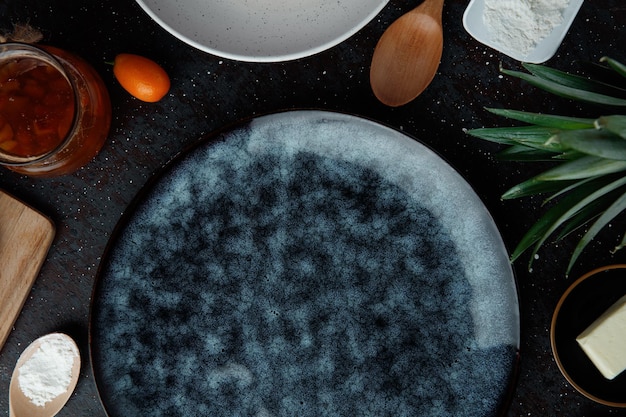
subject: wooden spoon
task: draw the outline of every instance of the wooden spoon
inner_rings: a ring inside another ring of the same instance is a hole
[[[71,395],[76,385],[79,376],[81,364],[79,352],[75,342],[67,335],[60,333],[52,333],[37,339],[26,348],[19,358],[11,378],[9,392],[9,417],[53,417],[62,409]],[[69,345],[73,346],[76,353],[73,360],[70,381],[65,392],[46,402],[43,406],[37,405],[30,400],[24,393],[20,387],[19,381],[20,369],[38,350],[45,341],[52,338],[63,338]]]
[[[370,72],[370,81],[373,92],[382,103],[394,107],[405,104],[416,98],[430,83],[436,74],[441,58],[443,47],[442,12],[444,0],[426,0],[416,8],[405,14],[395,21],[383,34],[374,51]]]

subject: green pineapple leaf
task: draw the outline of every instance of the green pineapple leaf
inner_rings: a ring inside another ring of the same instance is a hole
[[[518,258],[541,239],[552,224],[566,211],[567,207],[563,203],[552,207],[541,216],[529,229],[524,235],[511,254],[510,257],[511,262],[515,262]],[[528,265],[530,269],[532,266],[532,257]]]
[[[582,228],[587,224],[597,218],[606,206],[603,201],[596,201],[591,203],[573,216],[562,226],[560,230],[556,232],[555,240],[560,241],[566,238],[578,230]]]
[[[615,115],[611,116],[604,116],[597,119],[595,123],[595,127],[599,129],[604,129],[615,134],[619,136],[623,139],[626,139],[626,115]]]
[[[561,132],[560,130],[541,126],[522,126],[520,127],[480,128],[468,130],[467,133],[472,136],[485,140],[505,145],[514,145],[518,144],[538,149],[559,152],[564,148],[557,142],[549,142],[550,138]]]
[[[626,235],[625,233],[620,243],[611,251],[613,254],[622,249],[625,247],[626,247]]]
[[[612,205],[615,201],[624,191],[619,190],[612,191],[590,203],[572,217],[557,235],[557,239],[559,240],[565,237],[575,230],[583,226],[594,219],[600,216],[605,210]],[[601,179],[592,180],[597,183],[597,186],[594,185],[595,189],[600,188],[614,181],[617,177],[610,179],[604,177]]]
[[[533,148],[523,145],[512,145],[497,153],[496,155],[499,160],[506,161],[531,162],[549,162],[566,156],[557,154],[552,151],[547,151]]]
[[[604,186],[612,182],[620,176],[617,175],[607,175],[603,176],[586,178],[581,180],[575,181],[569,180],[567,185],[557,192],[553,194],[546,198],[543,204],[547,204],[553,200],[555,200],[563,195],[581,187],[589,187],[584,190],[583,193],[588,193]],[[565,181],[554,181],[557,183],[567,182]],[[591,186],[586,185],[591,182]]]
[[[589,243],[614,219],[626,212],[626,114],[615,114],[591,119],[496,108],[486,108],[490,113],[527,124],[527,126],[486,128],[466,130],[471,136],[506,146],[495,155],[502,161],[553,162],[552,166],[540,173],[512,187],[501,196],[503,200],[540,195],[548,196],[542,201],[546,210],[523,236],[511,255],[511,262],[517,260],[522,253],[531,250],[529,268],[542,245],[551,237],[557,240],[563,239],[583,227],[588,227],[571,255],[567,268],[568,273]],[[502,73],[522,80],[551,94],[573,100],[604,106],[621,108],[626,107],[626,89],[597,80],[534,64],[522,64],[527,72],[499,68]],[[626,77],[626,65],[608,57],[603,57],[600,61],[606,64],[601,66],[605,74],[613,72],[622,77]],[[612,251],[614,252],[626,247],[626,232]]]
[[[565,146],[585,154],[599,157],[611,160],[626,160],[626,140],[607,130],[595,129],[583,129],[579,130],[564,131],[558,134],[554,139],[558,141]]]
[[[587,155],[580,158],[565,162],[540,174],[537,178],[544,181],[557,181],[588,178],[620,172],[626,171],[626,161],[616,160],[608,160],[600,157]]]
[[[623,64],[609,57],[604,57],[600,58],[600,62],[605,62],[614,70],[619,74],[624,77],[626,77],[626,65]]]
[[[511,262],[515,261],[525,252],[534,245],[541,240],[545,241],[548,237],[547,233],[557,222],[566,213],[571,210],[574,206],[580,202],[582,196],[587,195],[597,188],[597,184],[592,182],[585,182],[574,192],[567,194],[548,209],[533,225],[524,235],[514,250],[511,255]],[[529,262],[529,269],[532,265],[532,260],[535,256],[532,256]]]
[[[611,95],[617,92],[626,93],[623,89],[614,86],[603,82],[576,75],[571,74],[542,65],[526,63],[522,65],[533,75],[539,78],[557,83],[557,84],[575,89],[588,91],[600,94]]]
[[[594,223],[580,240],[571,257],[567,269],[566,273],[568,275],[576,261],[584,249],[607,224],[625,210],[626,210],[626,192],[614,201],[614,202]]]
[[[575,204],[566,210],[547,227],[541,237],[534,242],[535,246],[531,254],[531,258],[530,265],[532,265],[532,260],[538,252],[541,247],[550,236],[560,227],[588,205],[595,202],[599,198],[617,189],[626,185],[626,177],[622,177],[612,183],[605,186],[583,197]]]
[[[577,151],[571,149],[567,150],[566,150],[560,154],[554,156],[553,159],[556,160],[566,161],[571,160],[577,159],[585,155]]]
[[[513,110],[490,108],[486,108],[486,110],[494,114],[518,121],[545,127],[554,128],[560,130],[594,128],[594,120],[590,119],[569,117],[528,112]]]
[[[504,69],[501,69],[503,73],[526,81],[532,85],[558,96],[574,100],[587,102],[595,104],[618,107],[626,107],[626,99],[616,97],[575,88],[560,84],[560,83],[523,72]]]
[[[501,198],[504,200],[510,200],[540,194],[558,192],[577,182],[575,181],[545,181],[539,180],[535,177],[525,181],[512,187],[503,194]]]

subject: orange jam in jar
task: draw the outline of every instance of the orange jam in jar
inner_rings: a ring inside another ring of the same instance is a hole
[[[111,119],[111,107],[108,93],[101,78],[91,66],[83,60],[63,50],[48,46],[37,47],[18,43],[0,44],[0,164],[16,172],[32,176],[48,177],[68,174],[87,164],[100,150],[107,138]]]

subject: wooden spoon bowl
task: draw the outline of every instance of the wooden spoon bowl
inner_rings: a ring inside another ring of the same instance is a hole
[[[444,0],[425,0],[421,5],[400,17],[384,32],[374,51],[370,72],[370,81],[373,92],[382,103],[394,107],[410,102],[423,92],[433,79],[439,66],[443,49],[442,11]]]
[[[68,400],[72,393],[76,385],[80,371],[81,363],[79,355],[75,356],[73,361],[71,373],[71,379],[67,390],[42,406],[36,405],[24,394],[19,385],[19,379],[20,369],[38,350],[48,337],[63,337],[79,352],[74,342],[69,336],[59,333],[54,333],[40,337],[28,346],[21,355],[18,360],[10,382],[9,395],[9,417],[53,417],[61,410]]]

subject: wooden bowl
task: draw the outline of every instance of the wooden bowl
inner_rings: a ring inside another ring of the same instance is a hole
[[[605,379],[576,341],[576,337],[615,302],[626,293],[626,264],[617,264],[602,267],[591,271],[576,280],[565,292],[557,304],[552,319],[550,333],[552,350],[556,362],[561,372],[567,380],[575,389],[588,398],[599,403],[614,407],[626,407],[626,372],[622,373],[612,380]]]

